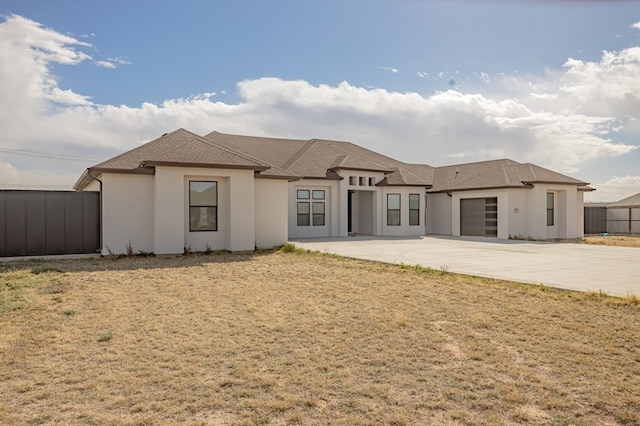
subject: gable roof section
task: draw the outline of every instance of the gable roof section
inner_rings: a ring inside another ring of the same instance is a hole
[[[523,164],[507,159],[494,160],[440,167],[435,168],[433,192],[453,191],[496,188],[521,188],[528,187],[536,183],[552,183],[576,185],[581,188],[587,188],[588,183],[552,171],[530,163]]]
[[[639,193],[626,198],[625,198],[614,203],[607,204],[607,207],[639,207],[640,205],[640,193]]]
[[[268,169],[270,165],[255,159],[253,159],[219,145],[213,144],[200,136],[187,131],[182,128],[172,133],[164,136],[159,139],[169,136],[175,141],[171,149],[167,149],[162,152],[157,152],[147,153],[151,155],[138,162],[140,167],[159,165],[182,166],[215,167],[250,169],[257,171],[262,171]],[[146,144],[153,146],[155,141]]]
[[[348,142],[317,139],[305,140],[283,139],[229,135],[217,132],[213,132],[205,136],[207,140],[222,144],[252,157],[259,158],[285,170],[292,174],[306,178],[331,179],[341,179],[335,172],[342,169],[388,173],[393,175],[400,167],[408,172],[393,179],[400,184],[409,182],[413,185],[430,186],[433,176],[433,168],[427,165],[415,165],[407,164]]]
[[[580,191],[592,190],[587,183],[529,163],[523,164],[507,159],[478,162],[434,168],[423,164],[408,164],[348,142],[317,139],[305,140],[272,138],[224,134],[214,131],[202,137],[184,129],[179,129],[96,165],[86,170],[76,183],[74,189],[83,189],[101,172],[122,173],[154,173],[154,165],[173,166],[235,168],[253,170],[257,178],[279,178],[294,180],[301,178],[324,179],[342,179],[338,172],[344,170],[384,173],[385,177],[377,186],[424,186],[431,192],[442,192],[496,188],[527,188],[536,183],[554,183],[576,185]]]
[[[153,165],[200,167],[214,167],[246,169],[263,172],[272,168],[268,163],[250,157],[221,145],[213,143],[202,137],[184,129],[178,129],[159,138],[91,167],[85,171],[73,187],[77,189],[82,189],[93,180],[96,175],[103,172],[122,173],[153,173]],[[290,173],[276,168],[271,171],[274,177],[291,177]]]

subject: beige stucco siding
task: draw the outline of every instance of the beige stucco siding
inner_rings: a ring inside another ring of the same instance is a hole
[[[323,180],[315,179],[305,179],[289,183],[288,190],[288,234],[290,238],[318,237],[339,236],[340,214],[340,207],[342,203],[338,186],[338,181]],[[324,202],[325,214],[325,221],[323,226],[314,226],[311,224],[307,226],[298,226],[297,217],[297,190],[309,190],[307,191],[320,190],[325,191],[325,200],[309,200],[309,202]]]
[[[288,182],[285,180],[263,179],[255,179],[255,245],[259,248],[270,248],[287,243],[288,238]]]
[[[576,185],[546,184],[537,184],[532,188],[510,188],[453,192],[450,196],[443,194],[429,194],[427,233],[460,236],[460,210],[461,200],[467,199],[488,198],[498,197],[498,238],[505,239],[516,237],[527,237],[537,239],[572,238],[579,238],[583,236],[584,221],[583,202],[583,193],[577,190]],[[554,225],[547,226],[547,192],[552,192],[555,198],[554,215]]]
[[[102,175],[103,187],[103,253],[125,253],[129,244],[134,253],[141,251],[162,254],[182,254],[185,248],[195,251],[202,251],[206,249],[251,250],[255,248],[254,228],[255,230],[253,171],[245,170],[218,170],[202,168],[156,167],[156,175],[110,174]],[[218,182],[218,232],[189,232],[188,221],[188,180],[210,180]],[[246,196],[231,198],[232,189]]]
[[[170,181],[175,192],[163,194],[164,199],[162,204],[156,203],[157,207],[171,210],[169,215],[166,211],[159,216],[164,219],[162,227],[171,227],[171,232],[166,233],[170,239],[166,239],[163,246],[157,245],[158,250],[157,254],[172,253],[180,253],[186,248],[192,251],[203,251],[207,249],[239,251],[255,250],[255,223],[254,172],[250,170],[195,168],[165,167],[156,167],[157,184],[166,180]],[[189,196],[189,181],[217,181],[217,202],[218,222],[217,231],[190,232],[188,220]],[[159,227],[156,232],[162,232]]]
[[[584,234],[584,212],[583,193],[577,190],[576,185],[544,184],[537,184],[531,189],[530,204],[530,211],[528,219],[528,235],[533,238],[545,239],[564,238],[581,238]],[[548,192],[554,193],[555,202],[554,211],[554,226],[548,226],[546,219],[547,197]]]
[[[451,207],[452,209],[451,197],[444,193],[427,194],[426,231],[427,234],[445,235],[451,235],[452,229],[452,216]]]
[[[451,197],[452,207],[452,236],[461,236],[460,219],[460,200],[465,199],[488,198],[498,197],[498,224],[497,237],[503,239],[508,239],[510,233],[509,196],[510,194],[508,189],[502,189],[498,190],[482,190],[454,192]]]
[[[421,236],[425,234],[425,225],[424,221],[425,215],[425,187],[384,186],[382,186],[381,194],[379,217],[379,222],[381,231],[380,235],[391,236]],[[387,225],[387,210],[388,194],[400,194],[400,225]],[[420,221],[418,225],[409,225],[409,194],[419,194],[420,198],[420,208],[419,215]]]
[[[102,224],[103,242],[102,255],[127,253],[127,246],[130,246],[133,253],[154,251],[153,230],[154,211],[153,209],[154,183],[153,175],[111,174],[103,174],[100,178],[102,182]]]

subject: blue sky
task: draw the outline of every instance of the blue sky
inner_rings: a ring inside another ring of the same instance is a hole
[[[614,200],[640,191],[640,76],[640,3],[631,1],[425,1],[413,0],[271,1],[113,1],[108,2],[0,0],[0,107],[6,112],[0,120],[0,187],[71,186],[84,168],[181,126],[200,134],[212,131],[281,137],[344,139],[405,161],[441,165],[507,157],[544,166],[587,181],[599,189],[588,198]],[[30,152],[53,153],[57,156],[38,156]]]

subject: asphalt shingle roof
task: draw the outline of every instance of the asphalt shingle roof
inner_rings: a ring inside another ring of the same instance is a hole
[[[439,167],[435,169],[432,192],[452,191],[478,189],[518,187],[526,187],[531,184],[538,183],[549,183],[572,184],[585,187],[587,183],[529,163],[519,163],[509,159],[495,160]]]
[[[635,207],[640,206],[640,193],[639,193],[626,198],[625,198],[614,203],[611,203],[606,206],[610,207]]]
[[[83,174],[75,185],[76,189],[81,189],[89,183],[96,174],[104,172],[137,173],[152,173],[155,165],[239,168],[255,170],[257,177],[283,178],[294,180],[301,178],[341,179],[336,172],[343,169],[385,173],[385,178],[377,185],[424,186],[433,192],[505,187],[524,187],[537,182],[575,184],[582,188],[586,187],[586,183],[532,164],[523,164],[507,159],[462,164],[435,168],[424,164],[408,164],[348,142],[317,139],[304,140],[232,135],[212,131],[203,137],[183,129],[179,129],[152,141],[91,167]]]

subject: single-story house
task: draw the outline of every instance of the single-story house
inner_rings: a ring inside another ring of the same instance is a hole
[[[428,234],[488,236],[505,239],[516,236],[541,239],[582,237],[583,233],[583,191],[590,190],[586,183],[532,164],[523,164],[507,159],[440,167],[402,162],[348,142],[315,139],[299,140],[232,135],[215,132],[202,136],[180,129],[87,169],[74,186],[75,190],[101,192],[102,254],[134,251],[174,254],[189,250],[223,249],[237,251],[278,246],[294,238],[346,236],[353,233],[381,236],[420,236]]]

